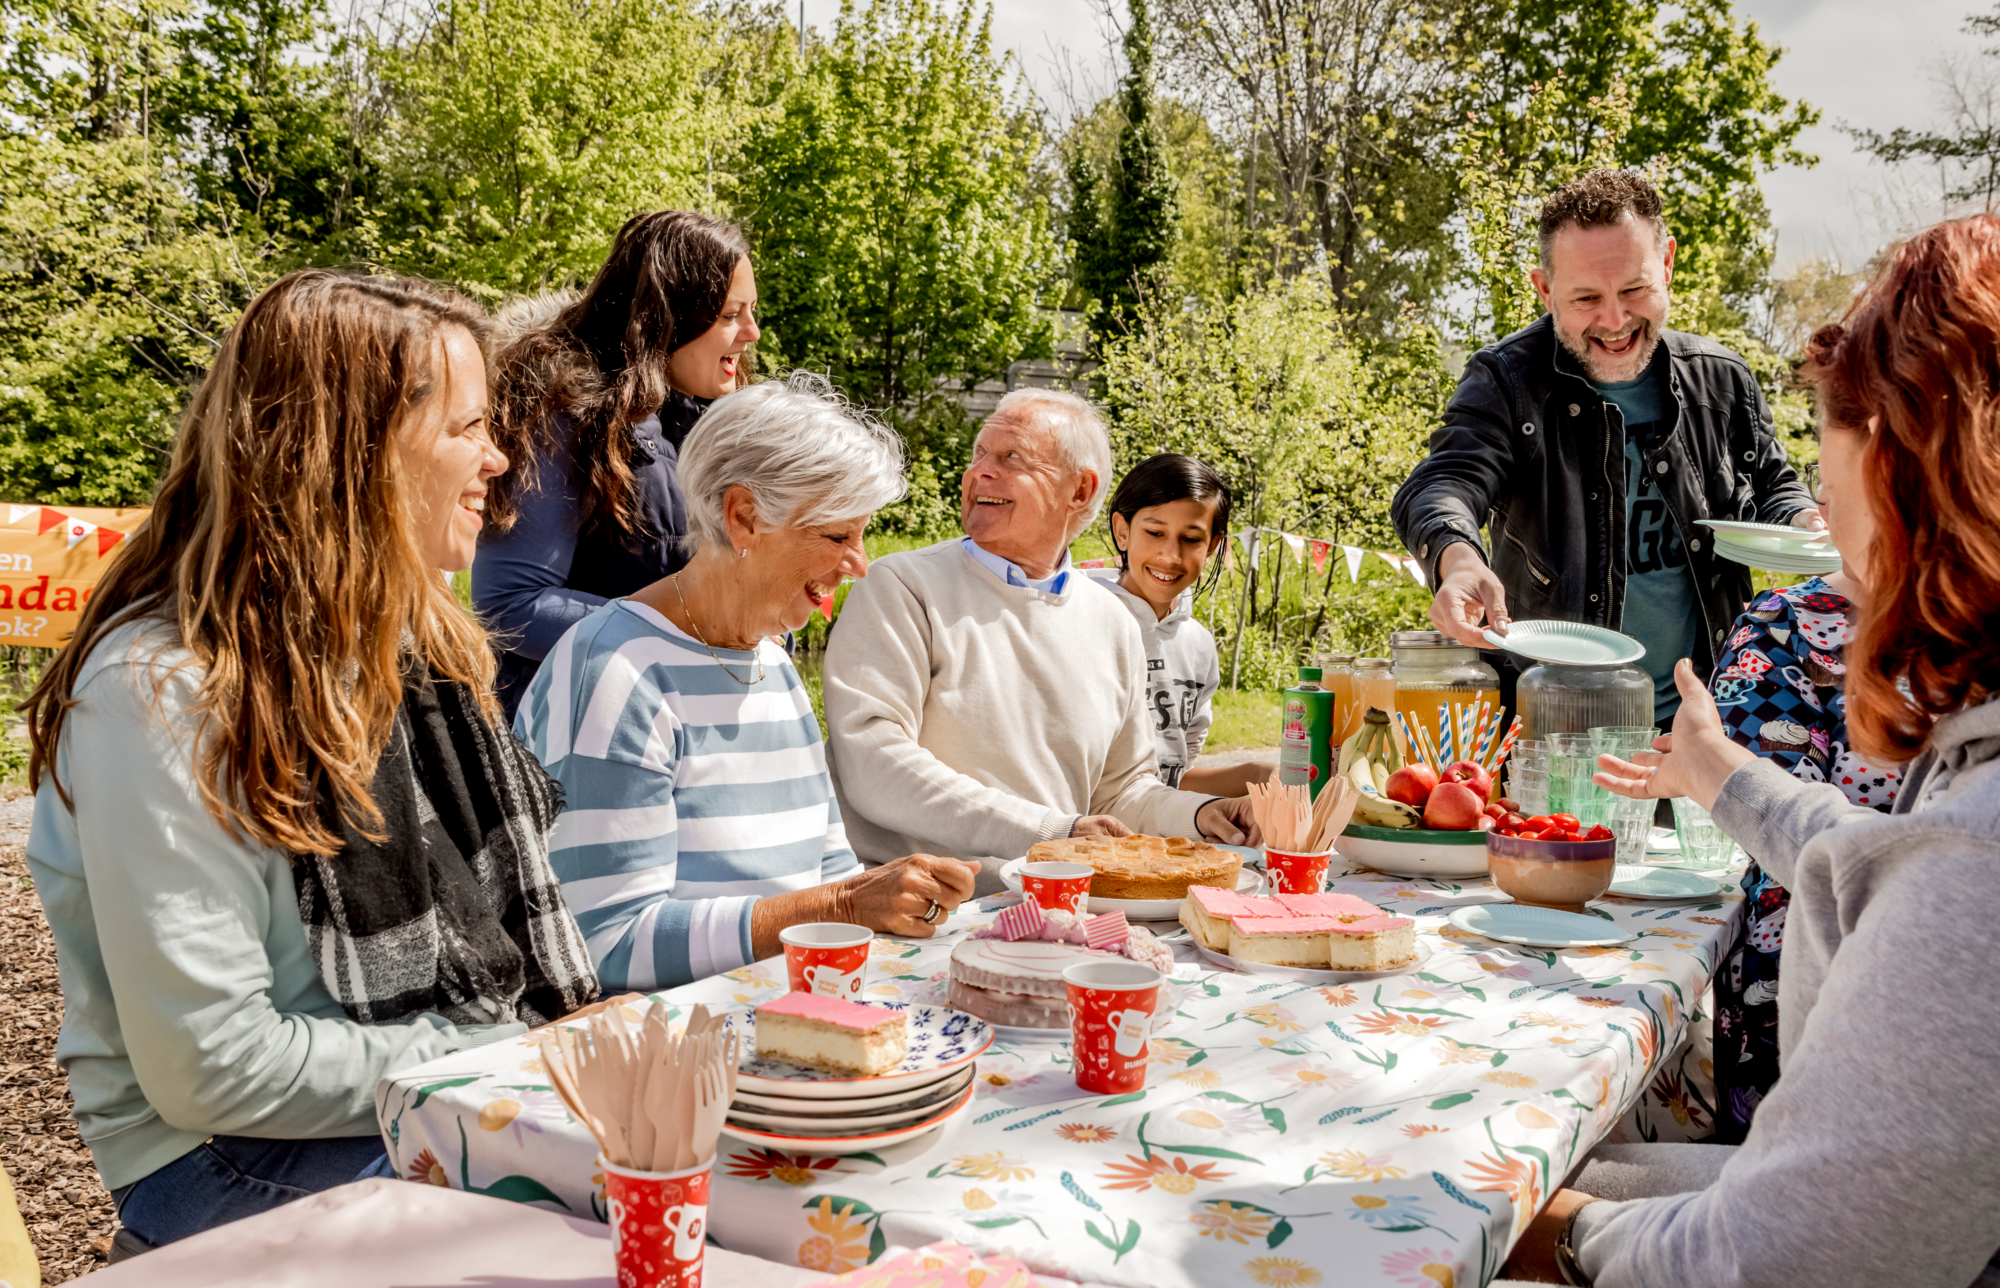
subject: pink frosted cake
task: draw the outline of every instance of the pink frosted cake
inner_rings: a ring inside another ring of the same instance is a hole
[[[1279,894],[1273,897],[1291,914],[1298,916],[1321,916],[1342,919],[1380,916],[1382,911],[1377,905],[1356,896],[1336,893],[1319,893],[1315,894]]]
[[[755,1008],[755,1044],[758,1057],[826,1071],[870,1078],[895,1068],[906,1057],[908,1040],[905,1014],[900,1010],[869,1006],[795,990]]]
[[[1283,966],[1325,969],[1328,964],[1328,934],[1341,923],[1330,917],[1237,917],[1230,922],[1229,955],[1240,960]]]
[[[1409,964],[1416,959],[1417,949],[1413,920],[1378,914],[1337,923],[1328,936],[1329,967],[1338,970],[1371,971],[1389,970]]]
[[[1237,917],[1283,915],[1283,911],[1273,900],[1249,898],[1230,890],[1205,886],[1190,886],[1179,910],[1179,922],[1196,941],[1212,951],[1229,952],[1231,921]]]
[[[1066,987],[1060,973],[1068,966],[1082,962],[1115,959],[1120,955],[1059,942],[966,938],[955,946],[950,960],[949,997],[952,1008],[1004,1026],[1065,1030],[1069,1025]]]

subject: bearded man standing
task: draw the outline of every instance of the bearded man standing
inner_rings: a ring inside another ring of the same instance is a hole
[[[1717,556],[1702,519],[1748,520],[1814,528],[1825,526],[1775,437],[1766,401],[1743,357],[1709,340],[1666,328],[1676,244],[1666,229],[1659,192],[1634,172],[1606,169],[1588,173],[1549,196],[1540,216],[1540,264],[1530,275],[1546,311],[1538,321],[1471,356],[1428,455],[1401,487],[1392,506],[1394,523],[1436,590],[1430,614],[1435,627],[1463,643],[1484,648],[1483,627],[1504,633],[1511,618],[1568,620],[1617,628],[1646,645],[1643,666],[1655,681],[1655,719],[1665,724],[1680,704],[1672,667],[1685,655],[1706,675],[1752,589],[1748,568]],[[1510,691],[1513,667],[1497,658]]]

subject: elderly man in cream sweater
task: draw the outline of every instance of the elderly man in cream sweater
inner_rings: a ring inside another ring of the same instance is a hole
[[[1154,740],[1147,717],[1144,646],[1133,618],[1114,596],[1070,568],[1068,544],[1095,519],[1110,482],[1111,452],[1104,424],[1086,400],[1058,391],[1025,388],[1007,395],[982,427],[961,486],[961,538],[881,558],[851,592],[827,649],[824,686],[830,765],[850,843],[866,863],[920,851],[979,862],[981,893],[999,889],[998,866],[1042,840],[1141,833],[1256,844],[1248,800],[1213,798],[1166,788],[1154,774]]]

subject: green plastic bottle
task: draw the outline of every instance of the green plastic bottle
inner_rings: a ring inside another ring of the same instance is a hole
[[[1315,798],[1331,776],[1332,733],[1336,714],[1334,693],[1320,686],[1321,668],[1300,667],[1298,686],[1285,690],[1280,744],[1279,783],[1289,785],[1307,785]]]

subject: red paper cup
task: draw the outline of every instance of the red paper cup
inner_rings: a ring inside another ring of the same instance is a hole
[[[853,1002],[861,1001],[873,932],[865,926],[846,923],[809,923],[781,929],[780,937],[785,953],[790,989]]]
[[[1296,854],[1268,849],[1264,851],[1266,872],[1271,880],[1276,894],[1317,894],[1323,892],[1330,863],[1331,851],[1314,854]]]
[[[712,1161],[689,1169],[664,1173],[641,1171],[616,1166],[599,1159],[604,1176],[617,1284],[622,1288],[697,1288],[701,1285]]]
[[[1152,1023],[1164,976],[1152,967],[1129,961],[1100,961],[1069,966],[1063,972],[1071,1018],[1073,1071],[1077,1087],[1091,1093],[1124,1094],[1144,1088]]]
[[[1027,863],[1020,869],[1024,892],[1045,910],[1061,910],[1080,915],[1085,911],[1094,869],[1084,864],[1045,861]]]

